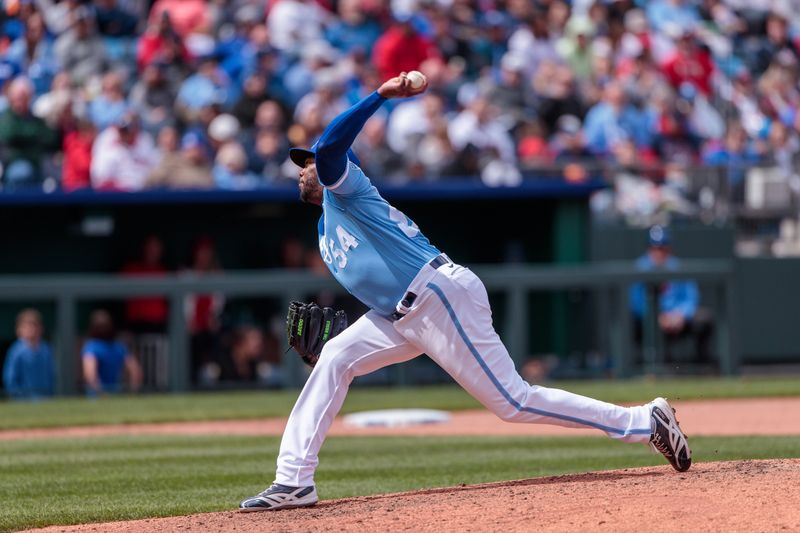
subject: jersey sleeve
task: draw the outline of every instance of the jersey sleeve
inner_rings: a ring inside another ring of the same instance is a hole
[[[355,104],[331,121],[316,144],[316,161],[318,176],[322,184],[331,187],[343,179],[349,171],[349,165],[348,150],[368,119],[377,111],[386,99],[376,91]]]
[[[369,191],[371,187],[371,182],[358,165],[349,160],[344,171],[338,180],[331,185],[325,186],[328,190],[337,196],[344,197],[351,197],[360,195]]]

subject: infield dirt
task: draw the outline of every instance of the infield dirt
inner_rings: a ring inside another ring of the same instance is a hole
[[[329,532],[352,531],[494,531],[513,532],[534,531],[629,532],[651,530],[670,532],[687,531],[763,532],[772,531],[800,531],[800,459],[760,461],[742,461],[695,464],[689,472],[679,474],[666,466],[551,477],[326,501],[310,508],[257,513],[222,512],[156,519],[50,528],[37,531],[102,532],[118,533],[132,531],[145,533],[217,531],[228,532],[257,531],[318,531]]]

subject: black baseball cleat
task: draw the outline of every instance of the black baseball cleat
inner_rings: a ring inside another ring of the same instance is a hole
[[[248,512],[274,510],[287,508],[312,506],[318,502],[318,497],[314,486],[302,487],[293,487],[282,485],[275,483],[264,491],[257,495],[240,502],[239,511]]]
[[[652,426],[653,431],[649,444],[653,450],[661,453],[677,471],[683,472],[689,469],[691,465],[691,453],[686,435],[681,430],[675,415],[675,411],[664,398],[659,397],[650,402]]]

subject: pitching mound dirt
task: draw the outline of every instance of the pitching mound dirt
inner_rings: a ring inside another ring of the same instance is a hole
[[[787,460],[722,462],[695,464],[688,473],[678,474],[667,466],[552,477],[328,501],[311,508],[255,513],[221,512],[169,518],[51,528],[43,531],[106,532],[226,531],[332,531],[495,531],[512,532],[535,531],[606,531],[610,532],[675,531],[800,531],[800,459]]]

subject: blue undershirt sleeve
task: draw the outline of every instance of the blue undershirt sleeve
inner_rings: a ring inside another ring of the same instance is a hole
[[[375,91],[335,118],[327,127],[320,138],[317,144],[315,160],[319,179],[323,185],[329,186],[335,184],[343,175],[347,167],[347,151],[367,121],[380,107],[387,100]]]

